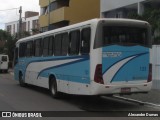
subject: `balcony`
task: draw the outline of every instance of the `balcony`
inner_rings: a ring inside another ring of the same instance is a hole
[[[68,17],[68,7],[62,7],[60,8],[55,10],[51,12],[50,13],[50,24],[52,24],[63,21],[68,21],[69,20]]]
[[[42,7],[47,6],[49,4],[49,0],[39,0],[39,5]]]
[[[39,17],[39,21],[40,27],[44,27],[48,26],[48,14],[44,15],[42,15]]]

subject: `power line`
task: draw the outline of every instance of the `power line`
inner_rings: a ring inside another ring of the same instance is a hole
[[[12,9],[8,9],[0,10],[1,11],[7,11],[16,9],[20,9],[18,8],[10,8]]]

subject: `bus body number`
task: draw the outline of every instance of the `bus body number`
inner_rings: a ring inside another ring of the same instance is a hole
[[[146,67],[142,66],[140,67],[140,71],[146,71],[148,69]]]

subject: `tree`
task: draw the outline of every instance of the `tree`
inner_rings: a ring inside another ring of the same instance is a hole
[[[16,39],[12,39],[14,38],[10,35],[11,34],[5,31],[1,30],[0,31],[0,39],[1,41],[5,41],[5,45],[4,46],[0,48],[0,53],[4,53],[8,55],[9,55],[10,60],[12,61],[13,59],[14,54],[15,42],[18,40]]]
[[[147,8],[144,12],[143,15],[138,15],[137,13],[131,12],[128,14],[128,18],[135,19],[143,20],[149,22],[151,24],[152,28],[152,34],[154,38],[154,43],[156,44],[160,44],[160,9],[151,8]]]
[[[32,29],[33,35],[34,35],[39,33],[39,29],[35,28]]]
[[[30,32],[26,31],[24,31],[21,33],[21,37],[24,38],[30,36],[31,36]]]

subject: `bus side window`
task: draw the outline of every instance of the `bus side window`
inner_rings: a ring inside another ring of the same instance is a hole
[[[61,38],[62,40],[62,36],[63,35],[59,34],[55,36],[54,43],[54,55],[57,56],[61,56],[61,40],[62,42]]]
[[[91,32],[91,28],[84,28],[81,33],[81,54],[89,54],[90,50],[90,46]]]
[[[21,57],[25,57],[26,55],[26,43],[20,43],[19,50],[19,55],[20,59]]]
[[[51,56],[53,55],[53,49],[54,37],[52,36],[49,37],[49,42],[48,55]]]
[[[43,56],[48,56],[49,52],[49,37],[47,37],[43,39]]]
[[[33,41],[31,41],[27,42],[27,43],[26,47],[27,45],[26,53],[26,57],[32,57],[33,53]]]
[[[41,39],[37,39],[36,41],[35,39],[35,55],[36,57],[40,57],[42,54],[42,45],[41,41],[43,41]]]
[[[70,32],[69,36],[70,40],[70,46],[69,55],[78,55],[79,53],[80,39],[80,32],[81,31],[78,30]]]
[[[69,41],[69,37],[68,33],[64,33],[62,36],[62,53],[60,53],[64,56],[66,56],[68,52]]]

